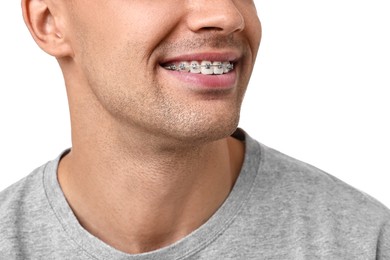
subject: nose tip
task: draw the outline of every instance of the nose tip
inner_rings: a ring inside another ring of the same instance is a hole
[[[245,26],[245,22],[244,18],[242,14],[232,0],[220,0],[216,1],[204,0],[199,0],[192,4],[190,13],[188,16],[188,26],[192,31],[197,32],[203,30],[213,30],[218,31],[225,34],[230,34],[244,30]]]

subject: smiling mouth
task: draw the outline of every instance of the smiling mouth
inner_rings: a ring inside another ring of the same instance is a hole
[[[209,75],[220,75],[228,73],[234,69],[234,63],[229,61],[189,61],[191,62],[185,61],[180,61],[182,62],[163,64],[162,67],[168,70],[181,72],[186,73],[198,74]]]

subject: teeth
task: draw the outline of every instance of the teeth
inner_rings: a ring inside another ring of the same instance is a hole
[[[179,65],[179,70],[183,72],[189,72],[190,70],[190,64],[187,62],[181,62]]]
[[[202,61],[201,60],[200,65],[198,61],[192,61],[190,62],[185,61],[173,64],[169,64],[163,67],[166,68],[164,69],[182,72],[187,72],[197,74],[202,73],[200,74],[209,75],[218,75],[225,74],[233,70],[234,66],[233,64],[227,61],[226,62],[216,61],[213,62],[209,61]]]
[[[201,73],[201,69],[198,62],[196,61],[192,61],[190,65],[190,72],[193,73],[197,73],[195,74]]]
[[[212,68],[212,63],[209,61],[202,61],[201,64],[201,73],[205,75],[212,75],[214,71],[213,66]]]
[[[222,62],[213,62],[213,74],[219,75],[223,74],[224,70],[223,67]]]
[[[234,66],[228,62],[223,62],[223,71],[225,73],[227,73],[232,69],[234,68],[230,66]]]

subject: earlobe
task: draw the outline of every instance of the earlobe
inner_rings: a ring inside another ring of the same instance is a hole
[[[41,49],[42,49],[49,54],[57,58],[67,57],[71,55],[71,48],[69,44],[66,40],[61,29],[58,25],[57,17],[54,17],[51,9],[49,5],[48,6],[49,1],[45,0],[22,0],[22,8],[24,20],[32,36]]]

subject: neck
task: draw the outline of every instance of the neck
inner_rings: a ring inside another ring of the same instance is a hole
[[[108,129],[107,132],[84,133],[80,128],[77,135],[73,134],[73,150],[61,160],[59,167],[59,182],[70,205],[82,226],[91,233],[113,247],[128,253],[139,253],[154,250],[169,245],[187,235],[200,226],[211,217],[222,204],[230,192],[239,173],[243,160],[244,148],[242,143],[230,137],[210,142],[188,146],[183,145],[177,147],[162,145],[161,141],[153,144],[153,136],[140,136],[135,133],[128,135],[128,139],[122,136],[112,137],[112,130],[107,127],[94,127],[98,129]],[[126,133],[132,133],[129,129]]]

